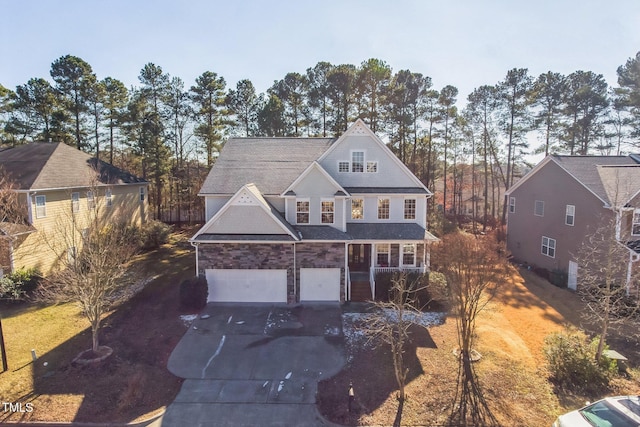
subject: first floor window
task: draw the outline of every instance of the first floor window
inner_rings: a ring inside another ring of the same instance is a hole
[[[347,161],[340,161],[338,164],[338,172],[349,172],[349,162]]]
[[[352,199],[351,202],[351,218],[354,219],[363,219],[363,199],[359,198],[357,199]]]
[[[415,265],[415,244],[403,244],[402,249],[403,249],[402,254],[402,261],[403,265],[406,265],[411,266]]]
[[[79,196],[79,192],[74,192],[71,194],[72,206],[72,212],[75,213],[79,212],[79,203],[80,199]]]
[[[389,208],[390,200],[388,199],[379,199],[378,202],[378,219],[389,219]]]
[[[405,199],[404,202],[404,219],[407,220],[412,220],[416,218],[416,199]]]
[[[36,218],[42,218],[46,217],[46,196],[42,195],[40,195],[35,197],[36,205]]]
[[[543,236],[542,239],[542,254],[548,256],[552,258],[555,258],[556,243],[556,240],[545,236]]]
[[[376,257],[377,265],[380,266],[385,267],[389,266],[390,246],[389,244],[376,244]]]
[[[509,200],[509,213],[515,213],[515,205],[516,201],[515,197],[510,197]]]
[[[106,189],[105,192],[106,207],[111,207],[112,205],[112,190],[110,189]]]
[[[306,201],[296,201],[296,222],[299,224],[309,224],[309,200]]]
[[[640,210],[635,210],[633,214],[632,233],[634,235],[640,235]]]
[[[88,209],[94,209],[95,207],[95,200],[93,191],[88,191],[87,194],[87,205]]]
[[[566,209],[565,224],[571,226],[575,225],[574,224],[575,216],[575,206],[573,205],[566,205]]]
[[[321,207],[322,210],[321,215],[321,222],[324,224],[334,224],[334,201],[321,201]]]

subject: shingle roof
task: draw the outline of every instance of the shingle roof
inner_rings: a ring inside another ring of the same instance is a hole
[[[302,240],[329,240],[344,241],[351,240],[351,237],[345,233],[333,227],[329,226],[324,226],[298,225],[296,227],[302,236]]]
[[[622,166],[598,166],[598,171],[610,205],[618,207],[621,207],[628,203],[632,197],[640,191],[640,165],[626,165]]]
[[[290,235],[284,234],[198,234],[193,240],[198,242],[233,241],[274,241],[293,242],[294,240]]]
[[[23,224],[8,222],[0,222],[0,237],[5,236],[15,236],[34,232],[37,230],[31,225],[27,224]]]
[[[256,184],[265,195],[279,195],[315,160],[336,140],[332,138],[232,138],[227,141],[216,162],[200,190],[200,194],[234,194],[244,185],[251,182]]]
[[[413,223],[347,223],[347,233],[355,240],[390,240],[394,241],[405,240],[426,240],[431,235],[423,228],[419,224]]]
[[[83,152],[63,143],[29,143],[0,151],[0,164],[22,190],[27,190],[88,187],[94,185],[110,185],[142,183],[146,181],[106,163],[98,160]]]
[[[344,187],[350,194],[428,194],[428,191],[423,188],[419,187]]]
[[[612,179],[614,175],[613,169],[605,171],[601,174],[599,166],[613,166],[617,167],[626,166],[637,166],[638,164],[631,156],[572,156],[554,155],[552,159],[585,186],[597,195],[597,196],[611,205],[616,201],[609,197],[612,193]],[[607,182],[607,188],[604,187]]]

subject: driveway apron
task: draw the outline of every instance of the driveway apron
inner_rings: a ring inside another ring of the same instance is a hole
[[[186,380],[175,400],[168,408],[162,422],[162,427],[205,426],[308,426],[329,425],[319,415],[316,405],[317,382],[339,372],[346,362],[345,358],[340,306],[336,304],[270,305],[209,304],[191,326],[172,353],[168,363],[169,371]]]

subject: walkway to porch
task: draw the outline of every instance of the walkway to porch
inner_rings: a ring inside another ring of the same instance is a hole
[[[369,272],[359,272],[350,272],[351,289],[350,300],[356,302],[361,302],[368,301],[372,300],[371,288],[369,276]]]

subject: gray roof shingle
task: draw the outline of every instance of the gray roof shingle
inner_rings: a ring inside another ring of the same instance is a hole
[[[426,230],[418,224],[414,223],[347,223],[347,233],[355,240],[388,240],[392,241],[407,240],[424,240],[428,238]]]
[[[27,190],[89,187],[93,185],[113,185],[139,183],[146,183],[146,181],[106,163],[98,160],[83,152],[63,143],[29,143],[0,151],[0,164],[22,190]]]
[[[302,236],[302,240],[329,240],[344,241],[351,240],[351,237],[345,233],[333,227],[329,226],[296,225],[296,227]]]

